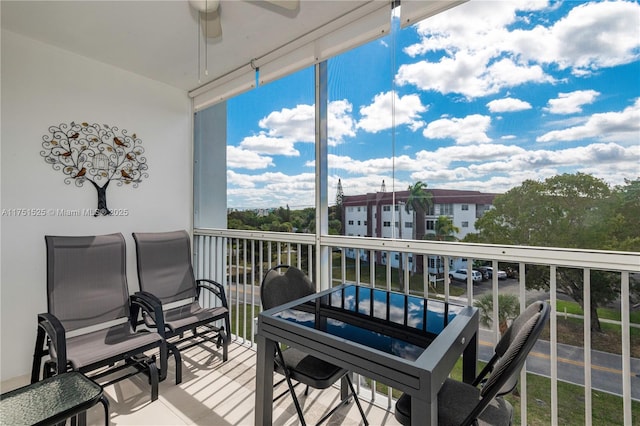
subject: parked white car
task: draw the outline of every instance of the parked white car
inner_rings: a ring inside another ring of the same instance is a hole
[[[497,272],[497,276],[499,280],[502,280],[507,279],[507,274],[506,272],[502,270],[498,270]],[[486,268],[489,278],[492,278],[493,276],[493,268],[491,267],[486,267]]]
[[[467,269],[459,269],[454,271],[450,271],[449,276],[450,280],[454,280],[465,281],[467,280]],[[472,270],[472,279],[474,283],[480,283],[482,280],[482,274],[476,270]]]

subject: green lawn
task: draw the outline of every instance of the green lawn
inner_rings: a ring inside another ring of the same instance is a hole
[[[577,302],[559,300],[556,305],[558,314],[566,312],[570,314],[583,315],[584,312]],[[619,321],[621,320],[621,313],[619,310],[607,308],[598,308],[597,311],[600,319],[605,319]],[[640,324],[640,310],[630,311],[630,322],[636,324]]]
[[[527,424],[545,426],[551,424],[551,380],[545,377],[527,373]],[[558,381],[557,385],[558,391],[558,425],[585,425],[585,414],[584,387]],[[617,396],[602,392],[592,391],[592,424],[597,425],[624,425],[622,398]],[[514,420],[514,425],[521,425],[521,409],[520,384],[515,392],[505,398],[513,405],[515,411]],[[633,401],[632,406],[632,424],[640,424],[640,402]],[[451,377],[460,380],[462,376],[462,364],[460,360],[452,372]],[[479,370],[485,364],[479,363]]]

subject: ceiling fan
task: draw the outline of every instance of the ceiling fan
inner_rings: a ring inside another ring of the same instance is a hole
[[[191,7],[199,12],[200,24],[203,34],[207,38],[216,38],[222,35],[222,28],[220,16],[221,0],[188,0]],[[262,2],[271,4],[286,10],[296,10],[299,6],[299,0],[259,0]]]

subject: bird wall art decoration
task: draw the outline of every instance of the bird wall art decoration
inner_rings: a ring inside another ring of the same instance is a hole
[[[90,182],[95,188],[97,192],[97,208],[93,216],[106,215],[112,214],[107,205],[106,193],[108,185],[114,180],[118,186],[129,185],[136,188],[141,181],[148,177],[148,166],[141,140],[137,137],[136,132],[130,135],[128,131],[115,126],[72,122],[48,127],[49,133],[44,135],[42,145],[43,149],[40,154],[48,164],[65,175],[64,182],[70,185],[72,181],[77,187],[82,187],[85,182]]]

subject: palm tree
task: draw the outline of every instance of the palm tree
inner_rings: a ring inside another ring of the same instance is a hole
[[[435,223],[436,239],[440,241],[455,241],[456,239],[455,234],[461,230],[458,227],[454,226],[451,218],[447,216],[439,216]]]
[[[515,319],[519,313],[519,302],[517,296],[510,294],[498,294],[498,317],[500,334],[502,335],[508,327],[509,321]],[[485,294],[479,298],[474,302],[474,306],[480,310],[480,324],[490,328],[493,321],[493,294]]]
[[[424,239],[425,233],[425,216],[432,204],[432,194],[426,190],[427,184],[421,181],[417,181],[414,185],[409,185],[408,189],[409,195],[405,207],[405,212],[413,214],[413,239],[418,240]],[[414,256],[414,264],[417,272],[419,273],[423,272],[423,267],[422,256]]]

